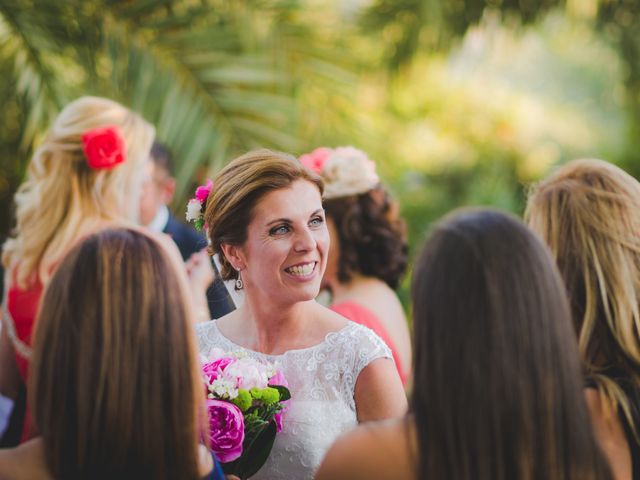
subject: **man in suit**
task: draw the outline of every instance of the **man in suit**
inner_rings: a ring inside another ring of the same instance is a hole
[[[147,226],[150,230],[167,234],[174,240],[185,262],[206,247],[206,240],[193,229],[173,216],[168,208],[173,198],[176,183],[173,174],[171,156],[167,148],[155,141],[151,150],[150,160],[146,167],[146,179],[143,185],[140,203],[139,215],[141,224]],[[207,290],[207,297],[211,318],[218,318],[230,312],[234,308],[228,293],[222,281],[217,277]]]

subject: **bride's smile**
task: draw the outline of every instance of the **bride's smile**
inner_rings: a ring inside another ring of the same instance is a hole
[[[239,256],[243,258],[241,275],[247,289],[259,290],[261,294],[278,303],[293,303],[315,298],[319,292],[320,284],[326,266],[330,240],[324,215],[320,193],[315,185],[305,180],[297,180],[289,187],[267,193],[255,207],[247,232],[247,241],[238,251]]]

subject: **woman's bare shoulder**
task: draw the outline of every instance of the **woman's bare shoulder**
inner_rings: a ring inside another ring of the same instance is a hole
[[[0,450],[0,480],[54,480],[46,467],[42,442],[39,437],[15,448],[11,449]]]
[[[622,423],[616,411],[602,396],[596,388],[586,388],[584,393],[590,416],[593,429],[599,444],[608,459],[616,479],[632,478],[632,464],[631,455],[629,447]]]
[[[411,432],[406,419],[364,423],[338,438],[325,457],[316,476],[316,480],[327,480],[385,478],[393,478],[401,480],[407,480],[416,478],[414,468],[412,464],[412,457],[415,450]]]

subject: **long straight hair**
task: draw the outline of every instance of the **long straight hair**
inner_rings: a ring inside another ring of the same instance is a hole
[[[640,391],[640,261],[640,183],[620,168],[601,160],[581,159],[567,163],[533,188],[528,201],[525,217],[531,226],[548,244],[564,280],[571,301],[573,321],[578,338],[581,358],[587,375],[613,412],[620,408],[639,443],[640,426],[634,423],[634,416],[639,414],[637,405],[633,405],[628,396],[631,390]]]
[[[418,437],[420,478],[454,478],[458,480],[590,480],[611,478],[607,464],[595,441],[582,388],[577,348],[571,327],[569,309],[563,285],[550,256],[540,240],[517,218],[492,210],[465,210],[449,216],[438,225],[430,237],[415,267],[412,290],[414,306],[414,387],[411,402]]]
[[[171,260],[155,240],[135,230],[119,229],[94,234],[74,248],[57,269],[46,290],[37,319],[29,393],[36,426],[43,439],[46,461],[53,476],[58,479],[131,479],[150,478],[163,480],[198,479],[198,441],[201,431],[202,388],[199,381],[191,312],[185,298],[186,288]]]

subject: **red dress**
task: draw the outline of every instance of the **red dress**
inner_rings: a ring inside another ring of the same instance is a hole
[[[352,321],[367,327],[374,331],[387,345],[391,350],[402,383],[405,387],[409,379],[409,373],[405,368],[399,356],[395,345],[392,341],[387,331],[375,313],[363,306],[353,301],[348,301],[337,304],[331,305],[330,309]]]
[[[31,355],[31,347],[32,333],[43,289],[42,284],[38,281],[28,289],[23,290],[16,286],[11,286],[7,293],[7,303],[6,308],[9,315],[5,322],[8,332],[16,353],[16,362],[23,382],[27,385],[29,363]],[[23,442],[35,436],[35,432],[32,426],[30,410],[27,403],[22,436]]]

